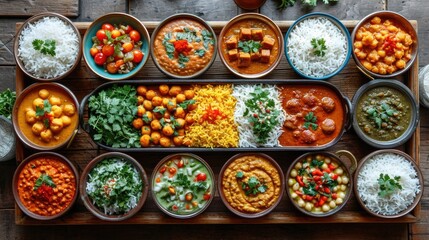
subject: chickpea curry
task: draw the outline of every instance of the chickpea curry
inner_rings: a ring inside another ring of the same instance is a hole
[[[379,87],[371,89],[362,95],[358,102],[356,112],[356,116],[359,127],[366,136],[381,141],[388,141],[396,139],[402,135],[407,130],[411,120],[411,114],[412,110],[410,101],[399,91],[395,89],[387,87]]]
[[[54,87],[45,86],[36,89],[25,96],[20,105],[18,111],[18,124],[21,131],[33,144],[40,146],[46,146],[51,147],[61,145],[70,138],[77,126],[78,122],[78,115],[74,101],[65,91]]]
[[[34,158],[26,163],[19,174],[17,185],[18,194],[21,202],[28,210],[38,215],[45,216],[52,216],[61,213],[69,207],[77,193],[76,186],[76,177],[69,165],[59,158],[52,156]]]
[[[302,208],[309,212],[319,214],[326,213],[335,209],[339,206],[345,203],[346,196],[350,190],[350,177],[344,169],[343,165],[334,159],[326,155],[320,154],[312,154],[314,155],[309,155],[295,164],[288,177],[288,188],[289,194],[298,207]]]
[[[364,67],[373,73],[385,75],[387,74],[391,74],[406,67],[407,62],[412,58],[412,52],[416,41],[411,34],[407,33],[398,23],[391,19],[383,19],[379,17],[374,17],[365,25],[358,29],[355,36],[354,43],[354,53]]]
[[[258,20],[243,20],[232,25],[226,32],[222,40],[222,53],[227,63],[233,68],[240,73],[247,74],[257,74],[269,69],[276,60],[279,54],[279,43],[275,31],[268,25]]]
[[[286,113],[286,119],[283,125],[283,132],[279,139],[281,146],[318,146],[326,144],[332,141],[340,134],[343,129],[344,119],[344,110],[342,102],[334,91],[328,87],[322,86],[292,85],[294,86],[285,86],[281,87],[282,106]]]

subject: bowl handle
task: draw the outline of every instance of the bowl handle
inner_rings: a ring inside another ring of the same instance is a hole
[[[90,97],[91,94],[87,95],[82,99],[81,105],[80,103],[79,107],[79,122],[81,127],[85,132],[89,133],[89,124],[84,122],[84,110],[89,97]]]
[[[344,156],[350,161],[351,165],[349,169],[350,174],[353,174],[357,167],[357,161],[355,157],[350,151],[344,150],[340,150],[335,153],[338,157]]]
[[[353,120],[352,122],[353,115],[352,110],[352,104],[349,98],[348,98],[344,96],[343,99],[345,100],[347,121],[345,124],[345,130],[348,131],[351,129],[352,124]]]

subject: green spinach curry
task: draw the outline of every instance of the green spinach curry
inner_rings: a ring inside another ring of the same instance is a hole
[[[408,98],[398,90],[388,87],[376,87],[363,94],[359,100],[356,111],[356,116],[359,127],[368,137],[381,141],[388,141],[393,140],[401,136],[406,130],[410,124],[412,107]]]

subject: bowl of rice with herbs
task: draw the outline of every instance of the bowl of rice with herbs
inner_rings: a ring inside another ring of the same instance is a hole
[[[332,77],[339,73],[347,64],[351,56],[351,50],[352,48],[350,34],[344,25],[336,17],[323,13],[311,13],[301,17],[290,27],[285,36],[285,53],[288,63],[296,73],[305,78],[320,80],[324,80]]]
[[[357,168],[354,178],[356,186],[354,190],[359,203],[367,212],[374,216],[385,218],[396,218],[404,216],[413,210],[419,202],[423,193],[423,181],[422,174],[418,166],[412,158],[404,152],[395,149],[377,150],[368,155],[361,160]]]
[[[89,162],[82,173],[79,186],[80,190],[81,198],[86,208],[97,217],[106,221],[121,221],[129,218],[136,214],[142,207],[146,200],[148,192],[148,182],[146,173],[140,164],[132,157],[123,153],[117,152],[109,152],[100,155]]]
[[[16,62],[19,67],[25,74],[38,81],[54,81],[59,80],[67,76],[76,68],[80,61],[82,55],[81,44],[81,37],[77,28],[69,19],[57,13],[47,12],[35,15],[24,22],[17,34],[14,45],[14,53]]]

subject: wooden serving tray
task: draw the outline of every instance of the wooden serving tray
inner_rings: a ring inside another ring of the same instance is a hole
[[[255,219],[246,219],[236,216],[227,209],[216,192],[214,200],[206,211],[194,218],[183,220],[170,217],[163,213],[156,206],[150,192],[145,204],[138,214],[131,218],[122,222],[108,222],[100,220],[90,213],[79,198],[72,210],[59,219],[47,221],[41,221],[30,218],[26,215],[16,206],[15,223],[19,225],[84,225],[107,224],[270,224],[305,223],[413,223],[418,221],[420,217],[420,204],[410,213],[400,218],[392,219],[386,219],[374,217],[364,211],[359,205],[353,193],[345,207],[333,216],[323,218],[309,217],[299,212],[292,204],[285,193],[280,204],[269,214],[263,217]],[[84,131],[79,131],[69,148],[58,151],[75,163],[80,173],[89,161],[104,151],[97,146]],[[80,101],[94,89],[106,81],[93,74],[82,59],[80,64],[71,75],[59,82],[71,89]],[[358,88],[369,80],[366,76],[359,71],[354,62],[351,58],[343,72],[328,80],[338,87],[342,93],[351,99]],[[377,149],[369,146],[359,139],[353,130],[348,130],[337,144],[325,151],[333,152],[343,149],[351,151],[358,160]],[[210,164],[217,180],[220,169],[227,160],[237,152],[195,152]],[[129,153],[141,163],[146,172],[150,177],[157,162],[169,154],[161,151],[146,153]],[[206,79],[236,79],[237,77],[229,72],[218,56],[209,70],[199,78]],[[407,73],[396,78],[408,86],[414,94],[418,97],[418,56],[413,65]],[[265,78],[270,79],[299,79],[300,77],[291,69],[283,55],[279,66]],[[419,151],[420,145],[420,126],[418,125],[416,130],[409,142],[397,148],[407,153],[416,160],[418,165],[420,161]],[[279,164],[285,173],[292,161],[306,152],[281,152],[271,151],[266,153],[274,158]],[[150,59],[143,68],[134,78],[139,80],[150,79],[167,79],[157,68]],[[26,87],[34,82],[17,67],[16,72],[16,89],[17,95]],[[36,151],[25,148],[18,140],[16,151],[16,159],[18,164],[24,159]],[[208,22],[218,34],[226,23],[222,21]],[[293,21],[276,21],[284,34]],[[76,25],[83,36],[90,22],[77,22]],[[151,33],[159,22],[143,22]],[[358,21],[342,21],[351,31]],[[413,25],[417,30],[417,21],[411,20]],[[253,82],[259,80],[248,80]],[[16,24],[19,29],[20,24]]]

